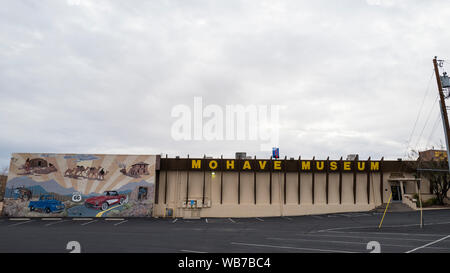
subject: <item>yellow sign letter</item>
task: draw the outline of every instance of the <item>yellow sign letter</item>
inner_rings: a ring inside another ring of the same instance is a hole
[[[343,169],[347,171],[351,170],[351,166],[350,168],[351,164],[351,162],[350,162],[346,161],[348,162],[343,162]]]
[[[267,161],[259,161],[260,169],[263,170],[264,170],[266,165]]]
[[[192,168],[195,169],[200,169],[201,167],[201,160],[192,160]]]
[[[310,162],[311,161],[302,161],[301,168],[303,170],[310,170],[311,167]]]
[[[243,167],[244,171],[246,169],[251,169],[251,166],[249,161],[245,161]]]
[[[371,170],[374,171],[378,171],[379,169],[379,162],[371,162]]]
[[[363,171],[365,168],[365,162],[358,162],[358,169],[359,171]]]
[[[274,169],[277,170],[281,170],[281,161],[274,161]]]
[[[322,161],[317,161],[316,164],[316,169],[319,170],[323,170],[324,168],[324,162]]]
[[[229,169],[234,169],[234,160],[227,160],[226,164],[226,168]]]
[[[333,161],[331,162],[330,163],[330,170],[334,171],[337,170],[337,162]]]
[[[217,161],[213,160],[209,162],[209,165],[210,169],[216,169],[218,165]]]

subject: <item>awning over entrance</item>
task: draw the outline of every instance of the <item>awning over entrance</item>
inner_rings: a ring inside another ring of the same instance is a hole
[[[397,178],[389,178],[388,181],[390,183],[390,187],[392,195],[392,200],[395,201],[402,201],[404,195],[407,194],[418,194],[421,180],[420,178],[411,178],[399,177]],[[411,183],[411,182],[415,183],[413,187],[414,189],[412,193],[411,187],[407,187],[410,189],[407,193],[406,186]]]

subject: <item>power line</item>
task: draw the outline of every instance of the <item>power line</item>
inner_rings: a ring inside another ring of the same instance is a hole
[[[434,122],[432,129],[427,141],[425,148],[428,148],[428,146],[430,142],[432,136],[433,136],[436,129],[437,124],[440,119],[440,113],[438,113],[437,117]]]
[[[434,71],[432,69],[431,73],[427,86],[424,97],[423,96],[421,107],[420,105],[419,111],[416,118],[413,128],[408,141],[407,144],[405,153],[407,153],[408,149],[412,139],[412,137],[415,131],[416,127],[417,124],[423,108],[426,98],[428,95],[430,89],[431,79],[432,81]]]
[[[413,147],[415,147],[417,151],[418,149],[419,143],[420,141],[425,128],[426,128],[427,125],[430,117],[433,110],[434,109],[435,109],[436,102],[438,101],[439,96],[436,96],[436,99],[434,101],[432,108],[431,108],[429,113],[428,114],[424,125],[419,136],[415,146]]]

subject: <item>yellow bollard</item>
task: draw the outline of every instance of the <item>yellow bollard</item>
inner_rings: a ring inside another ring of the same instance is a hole
[[[423,214],[422,203],[420,191],[419,189],[419,195],[418,193],[419,198],[420,208],[420,227],[423,228]]]
[[[389,205],[392,197],[392,193],[391,191],[390,197],[389,199],[385,210],[381,221],[379,225],[379,228],[381,228],[383,221]]]

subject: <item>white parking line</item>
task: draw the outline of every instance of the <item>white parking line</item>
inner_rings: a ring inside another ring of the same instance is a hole
[[[376,226],[352,226],[350,227],[343,227],[326,229],[317,231],[318,232],[328,232],[332,231],[349,229],[362,228],[373,228]],[[402,225],[395,225],[383,226],[384,228],[401,227],[405,227],[420,226],[420,224],[406,224]],[[427,226],[432,225],[437,225],[450,224],[450,222],[441,222],[437,223],[428,223],[426,224]]]
[[[365,213],[358,213],[362,216],[373,216],[371,214]]]
[[[349,214],[348,218],[349,217],[352,218],[357,217],[361,217],[362,215],[354,213],[353,214]]]
[[[66,222],[71,220],[61,220],[63,221],[54,222],[44,225],[46,226],[56,225],[55,224]]]
[[[349,215],[351,216],[349,217],[365,217],[370,216],[372,215],[361,213],[354,213]]]
[[[370,236],[364,235],[363,237],[357,236],[346,236],[338,235],[314,234],[309,233],[307,234],[296,234],[294,235],[309,237],[324,237],[343,238],[362,239],[372,238],[377,239],[396,240],[407,241],[411,241],[428,242],[429,240],[418,239],[404,238],[384,237],[374,236]]]
[[[247,243],[231,242],[231,244],[236,245],[250,246],[259,247],[277,248],[282,249],[287,249],[302,250],[316,252],[326,252],[345,253],[356,253],[354,252],[345,251],[335,250],[320,249],[306,248],[302,248],[286,246],[271,245],[253,244]]]
[[[113,225],[115,226],[119,225],[123,223],[128,222],[128,220],[124,220],[124,221],[119,222]]]
[[[439,237],[443,235],[441,234],[435,234],[409,233],[404,233],[386,232],[358,232],[346,231],[348,232],[342,231],[320,231],[316,233],[329,233],[348,234],[373,234],[384,235],[386,234],[391,235],[395,235],[414,236],[428,236]]]
[[[305,239],[284,238],[283,238],[265,238],[271,240],[291,241],[295,241],[314,242],[320,243],[335,244],[350,244],[363,245],[367,245],[367,242],[353,242],[345,241],[325,240]],[[412,247],[409,245],[405,245],[387,244],[383,243],[382,246],[389,247],[393,247],[408,248]],[[450,250],[449,248],[433,248],[435,249]]]
[[[263,219],[256,217],[254,218],[262,222],[265,221]]]
[[[196,251],[192,250],[179,250],[183,252],[194,253],[208,253],[206,252]]]
[[[7,226],[13,227],[11,226],[16,226],[32,222],[35,220],[28,220],[30,221],[21,222],[9,225]]]
[[[85,226],[83,225],[87,225],[91,223],[97,222],[99,220],[92,220],[94,221],[90,221],[82,224],[81,225]]]
[[[290,221],[292,221],[292,219],[288,217],[283,216],[282,218],[286,219]]]
[[[353,217],[347,214],[336,214],[337,216],[348,217],[346,218]]]
[[[173,223],[177,222],[178,218],[176,218],[176,219],[171,222]]]
[[[235,221],[230,218],[228,218],[231,222],[236,223]]]
[[[427,247],[429,247],[429,246],[444,240],[450,237],[450,235],[447,235],[447,236],[424,245],[413,249],[406,252],[407,253],[411,253],[417,250]]]

